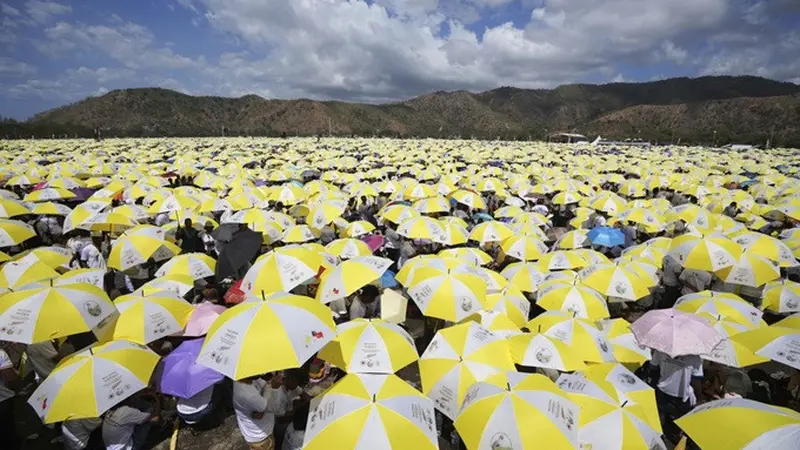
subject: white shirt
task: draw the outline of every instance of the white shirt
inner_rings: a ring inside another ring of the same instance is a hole
[[[549,209],[544,205],[540,204],[536,204],[530,209],[534,212],[546,217],[549,215]]]
[[[351,320],[358,318],[371,317],[379,317],[379,309],[380,303],[379,298],[369,304],[364,304],[357,296],[353,301],[350,307],[350,312],[349,310]]]
[[[603,227],[607,226],[607,222],[604,216],[598,214],[594,219],[592,222],[592,228]]]
[[[267,382],[261,379],[256,379],[250,384],[239,382],[234,382],[233,391],[233,404],[241,434],[248,443],[257,443],[263,441],[272,435],[275,423],[275,415],[264,393]],[[259,419],[253,417],[253,413],[263,413],[263,416]]]
[[[4,380],[0,376],[0,402],[13,398],[15,394],[12,390],[5,386]],[[0,371],[9,369],[13,369],[13,362],[5,351],[0,350]]]
[[[659,366],[660,370],[660,376],[658,384],[658,388],[664,393],[673,397],[682,399],[684,402],[689,401],[691,406],[696,405],[696,399],[694,391],[691,385],[692,377],[703,377],[702,360],[699,356],[693,355],[680,356],[676,358],[672,358],[664,353],[654,350],[653,355],[652,363]]]
[[[159,213],[155,218],[154,222],[156,226],[160,227],[170,222],[170,219],[168,214],[164,213]]]
[[[64,441],[64,445],[67,450],[81,450],[85,448],[93,431],[102,425],[102,418],[87,418],[85,419],[69,420],[63,422],[61,428]]]
[[[177,412],[183,415],[192,415],[200,412],[206,409],[210,405],[214,389],[214,385],[212,385],[194,395],[188,399],[178,398],[176,404],[176,408]]]
[[[293,424],[289,424],[280,450],[302,450],[304,438],[305,430],[295,430]]]
[[[82,247],[80,251],[80,259],[85,262],[88,268],[99,269],[106,269],[106,263],[102,255],[95,245],[91,243],[88,243]]]
[[[106,450],[133,450],[133,434],[136,426],[146,423],[151,418],[151,414],[129,406],[123,405],[107,414],[103,423],[102,434],[104,442],[106,446]]]

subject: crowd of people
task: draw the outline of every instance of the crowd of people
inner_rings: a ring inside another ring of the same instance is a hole
[[[262,156],[229,155],[221,148],[212,154],[234,168],[227,177],[200,165],[181,166],[169,151],[143,182],[130,178],[105,192],[132,165],[107,156],[108,171],[95,176],[76,167],[61,176],[54,168],[62,162],[39,166],[42,181],[6,179],[5,202],[18,204],[27,210],[3,220],[24,222],[35,234],[4,249],[10,262],[42,249],[63,253],[68,261],[52,266],[60,275],[83,269],[101,270],[104,276],[97,283],[112,301],[142,291],[176,255],[207,255],[217,262],[216,273],[197,278],[189,288],[176,294],[195,307],[206,304],[228,309],[256,293],[245,292],[240,282],[265,254],[296,246],[327,246],[343,239],[355,239],[369,247],[369,253],[392,261],[384,276],[329,304],[337,325],[357,319],[380,319],[386,291],[408,296],[400,275],[418,260],[466,248],[489,258],[473,265],[511,280],[519,264],[537,264],[543,284],[564,274],[573,284],[579,270],[593,264],[645,262],[641,278],[654,277],[646,295],[631,301],[608,302],[608,313],[599,322],[622,318],[632,322],[649,310],[673,308],[682,296],[711,292],[735,294],[757,308],[766,307],[763,318],[769,325],[784,319],[786,310],[762,305],[763,285],[734,284],[725,272],[689,268],[669,246],[658,252],[655,244],[690,235],[757,233],[770,238],[794,234],[799,216],[784,206],[796,201],[796,179],[782,175],[783,183],[740,166],[714,168],[718,184],[684,184],[681,179],[700,158],[667,172],[614,164],[586,175],[553,158],[527,170],[510,158],[489,168],[469,164],[467,151],[445,158],[447,171],[418,159],[399,169],[382,163],[368,148],[358,147],[352,156],[365,162],[340,167],[331,178],[321,162],[314,170],[292,167],[286,177],[271,177],[273,159],[284,147]],[[166,395],[160,390],[158,368],[149,387],[110,407],[102,416],[69,420],[21,431],[18,398],[26,399],[65,360],[101,339],[94,330],[30,344],[0,340],[0,435],[8,448],[26,448],[25,443],[47,436],[66,449],[140,450],[165,436],[177,422],[197,436],[219,426],[233,412],[243,439],[253,450],[302,449],[312,400],[345,375],[345,371],[315,356],[295,368],[234,380],[225,377],[187,398]],[[730,367],[697,355],[672,355],[653,349],[651,359],[634,365],[635,373],[654,388],[666,442],[678,443],[683,433],[672,422],[700,405],[717,399],[739,397],[800,410],[800,371],[787,366]],[[123,208],[150,213],[128,217],[136,225],[149,224],[164,230],[165,242],[177,244],[178,252],[151,252],[141,264],[122,269],[110,261],[128,226],[108,218]],[[458,322],[428,315],[412,300],[399,324],[413,336],[418,352],[423,353],[437,332]],[[75,180],[82,189],[94,178],[103,178],[88,195],[47,198],[48,203],[65,206],[63,213],[32,213],[40,202],[26,200],[39,190],[58,189],[57,179]],[[315,298],[321,282],[334,265],[353,256],[325,254],[331,264],[320,268],[318,276],[293,288],[290,293]],[[416,231],[406,221],[424,217],[457,228],[445,240]],[[195,337],[170,335],[146,344],[163,359]],[[525,257],[505,243],[515,236],[534,236],[542,245],[540,257]],[[529,303],[524,316],[526,323],[554,309],[538,304],[537,289],[520,288]],[[776,279],[800,283],[797,260],[792,264],[776,259]],[[452,420],[437,413],[440,439],[462,446]],[[535,262],[547,254],[578,255],[584,263],[560,267]],[[317,228],[313,216],[326,194],[339,211]],[[108,214],[101,219],[81,223],[75,212],[96,201],[106,202],[91,214]],[[544,374],[556,383],[564,371],[516,365],[519,371]],[[236,243],[247,233],[259,233],[261,246],[245,251]],[[182,201],[156,212],[152,207],[179,193],[196,208],[190,211]],[[273,215],[269,223],[236,216],[251,209]],[[304,227],[309,237],[299,240],[285,238],[295,227]],[[633,260],[632,256],[651,247],[654,257]],[[495,227],[488,238],[475,237],[474,230]],[[612,239],[595,241],[587,234],[594,229]],[[198,212],[207,201],[219,201],[221,207]],[[408,215],[391,219],[386,212],[394,209]],[[244,175],[236,176],[244,158],[249,166]],[[239,209],[235,196],[251,200]],[[425,200],[445,202],[432,207],[419,203]],[[592,157],[607,158],[607,152],[591,151]],[[35,288],[47,284],[47,278],[34,280]],[[781,198],[782,183],[791,186]],[[0,296],[0,319],[6,309]],[[522,326],[512,334],[532,331]],[[451,238],[463,229],[464,239]],[[219,272],[224,259],[229,270]],[[24,288],[4,287],[10,293]],[[134,187],[149,186],[135,194]],[[782,173],[769,166],[770,174]]]

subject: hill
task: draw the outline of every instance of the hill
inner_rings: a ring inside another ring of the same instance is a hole
[[[686,141],[709,141],[716,129],[718,141],[762,142],[771,134],[776,144],[800,145],[800,86],[756,77],[726,77],[677,78],[647,83],[578,84],[549,89],[523,89],[504,87],[476,94],[464,91],[436,92],[401,102],[379,105],[307,100],[271,100],[252,95],[236,98],[190,96],[161,88],[143,88],[119,90],[38,114],[17,127],[56,127],[81,133],[101,126],[106,136],[219,136],[224,126],[228,135],[333,134],[448,137],[454,136],[486,138],[543,138],[547,133],[573,131],[613,138],[636,136],[663,141],[680,138]]]

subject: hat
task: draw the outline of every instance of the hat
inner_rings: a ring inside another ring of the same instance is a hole
[[[212,222],[208,221],[207,221],[204,226],[205,229],[211,228],[212,229],[214,228],[214,224]]]
[[[330,369],[330,364],[318,358],[314,358],[311,363],[309,367],[309,383],[314,384],[318,383],[325,379],[329,373]]]

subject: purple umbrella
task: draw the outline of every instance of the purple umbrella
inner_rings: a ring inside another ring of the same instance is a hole
[[[81,202],[85,201],[95,193],[95,189],[85,188],[78,188],[70,190],[76,196],[69,200],[76,202]]]
[[[693,314],[674,309],[649,310],[631,325],[631,330],[638,344],[665,353],[673,358],[682,355],[699,355],[710,354],[724,338],[705,319]]]
[[[205,389],[221,381],[225,377],[217,371],[195,363],[205,339],[196,339],[184,342],[162,360],[163,367],[159,385],[159,389],[162,393],[183,398],[190,398]]]

